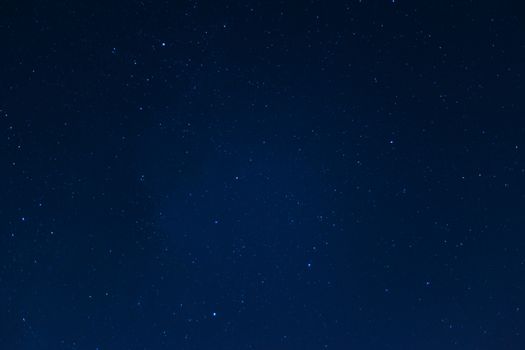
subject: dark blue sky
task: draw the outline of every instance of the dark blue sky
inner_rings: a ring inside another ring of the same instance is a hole
[[[509,2],[469,1],[172,1],[7,1],[0,4],[0,230],[0,350],[149,350],[182,349],[208,350],[443,349],[525,349],[525,100],[525,45],[523,8]]]

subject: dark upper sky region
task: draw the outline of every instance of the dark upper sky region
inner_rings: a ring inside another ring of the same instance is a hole
[[[152,350],[175,349],[217,350],[412,349],[510,350],[525,349],[525,31],[522,7],[508,2],[486,1],[106,1],[6,1],[0,3],[0,200],[0,349],[12,350]]]

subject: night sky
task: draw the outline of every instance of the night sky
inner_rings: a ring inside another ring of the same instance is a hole
[[[525,9],[509,2],[452,0],[244,1],[23,1],[5,0],[0,8],[0,350],[281,350],[360,350],[525,349]]]

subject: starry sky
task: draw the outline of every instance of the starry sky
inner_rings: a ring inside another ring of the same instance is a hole
[[[525,35],[523,8],[512,2],[459,0],[427,1],[394,0],[300,1],[159,1],[23,1],[5,0],[0,5],[0,349],[12,350],[242,350],[525,349]]]

